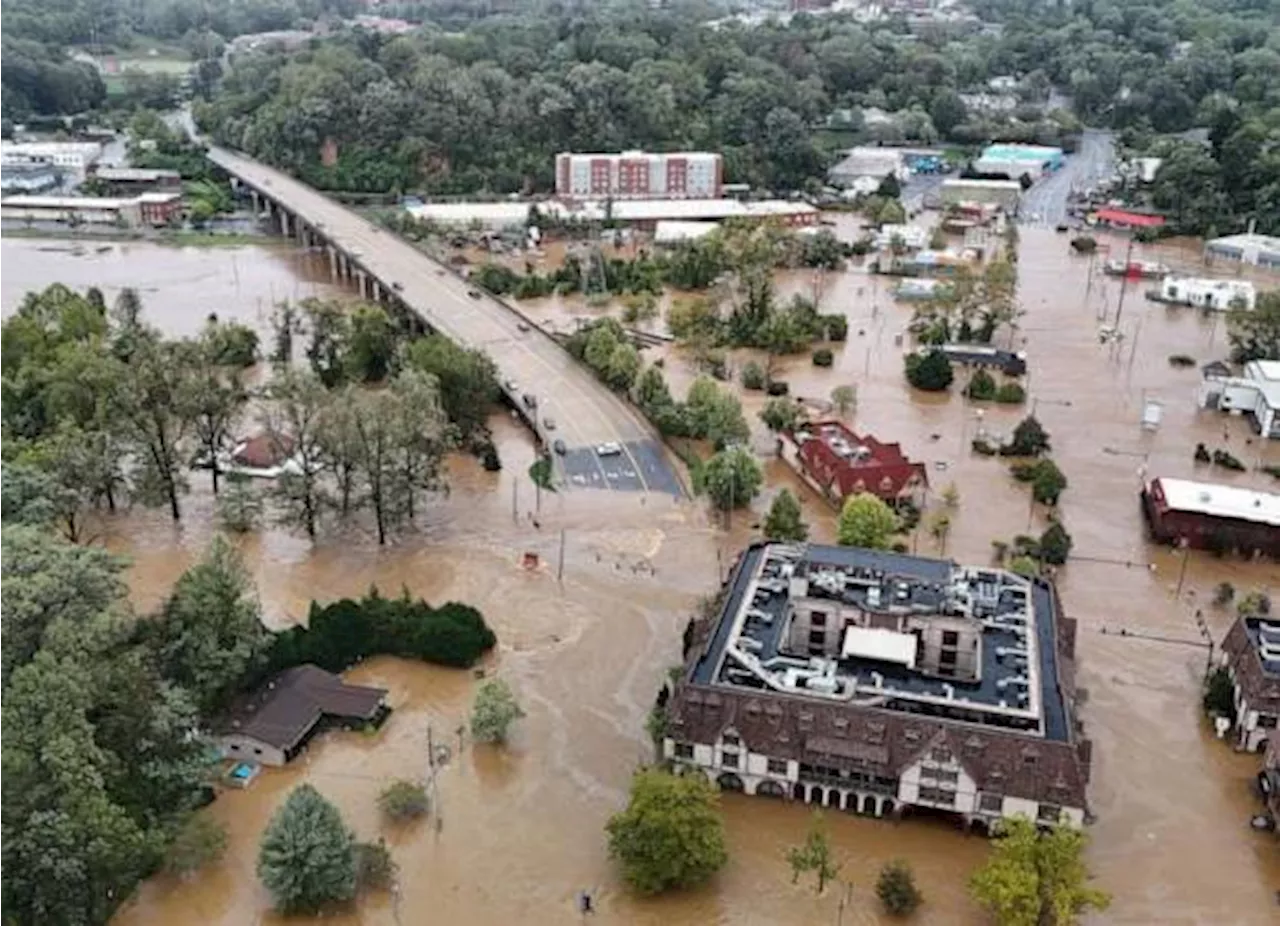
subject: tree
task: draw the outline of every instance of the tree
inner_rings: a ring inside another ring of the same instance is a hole
[[[1072,538],[1060,522],[1054,521],[1041,536],[1039,543],[1040,558],[1045,562],[1054,565],[1061,565],[1067,562],[1072,545]]]
[[[407,348],[405,358],[406,365],[437,378],[442,406],[464,441],[483,431],[489,414],[500,395],[496,366],[488,356],[480,351],[461,348],[441,335],[434,334],[413,341]]]
[[[258,875],[272,896],[276,908],[283,913],[315,913],[328,903],[353,899],[357,888],[357,873],[354,838],[341,819],[338,809],[307,783],[295,788],[273,816],[262,837],[257,864]]]
[[[994,398],[997,388],[994,378],[984,369],[979,368],[970,378],[965,390],[966,396],[974,401],[985,401]]]
[[[312,369],[327,388],[332,389],[345,382],[352,369],[348,361],[348,347],[351,335],[351,322],[341,305],[332,301],[324,301],[314,298],[306,298],[299,305],[311,334],[307,350],[307,356]],[[376,324],[370,322],[370,327],[375,329],[368,334],[376,334]]]
[[[802,542],[808,538],[808,527],[803,521],[800,505],[794,494],[785,488],[774,498],[764,523],[764,536],[770,540],[782,542]]]
[[[944,488],[940,497],[945,507],[949,510],[956,510],[960,504],[960,494],[955,482],[950,482]]]
[[[355,843],[357,891],[391,889],[395,881],[398,869],[383,838],[379,838],[376,843]]]
[[[716,508],[725,511],[747,506],[758,493],[763,482],[762,470],[750,451],[740,445],[718,452],[707,461],[702,470],[703,488]]]
[[[130,343],[128,362],[123,365],[123,380],[118,394],[116,411],[125,439],[137,458],[138,470],[134,479],[135,493],[144,504],[156,505],[168,503],[173,521],[181,519],[179,496],[188,489],[185,477],[185,443],[197,412],[189,401],[196,387],[192,382],[197,363],[192,345],[176,342],[163,342],[155,332],[144,329]]]
[[[803,415],[803,409],[796,400],[784,397],[770,399],[760,413],[760,417],[771,432],[778,433],[795,430]]]
[[[381,306],[364,303],[351,312],[345,361],[350,378],[367,383],[382,382],[393,372],[396,348],[396,326]]]
[[[1057,505],[1061,493],[1067,486],[1067,478],[1052,460],[1044,459],[1037,463],[1036,470],[1032,483],[1032,490],[1035,501],[1047,505]]]
[[[1280,360],[1280,291],[1270,291],[1258,294],[1254,309],[1248,309],[1242,306],[1232,308],[1228,314],[1228,338],[1232,346],[1231,359],[1238,364],[1254,360]]]
[[[929,532],[938,544],[940,555],[945,555],[946,543],[951,527],[951,519],[948,513],[940,510],[932,515],[929,522]]]
[[[1034,416],[1028,416],[1019,423],[1015,428],[1010,441],[1002,450],[1003,454],[1009,456],[1038,456],[1048,453],[1051,449],[1049,435]]]
[[[220,859],[225,852],[227,841],[226,829],[215,820],[204,814],[195,814],[190,817],[169,846],[165,858],[165,866],[168,871],[182,877],[186,877],[203,867]]]
[[[832,407],[839,418],[846,419],[857,410],[857,390],[855,385],[842,385],[834,388],[830,396]]]
[[[237,534],[247,533],[257,527],[261,519],[263,507],[262,498],[253,486],[251,478],[242,474],[234,473],[228,476],[228,489],[218,498],[217,507],[219,519],[225,530]]]
[[[743,386],[746,390],[758,391],[764,389],[766,385],[766,375],[765,370],[757,361],[748,361],[741,370],[740,379]]]
[[[606,827],[609,838],[610,855],[621,862],[625,879],[640,893],[655,894],[666,890],[691,887],[706,881],[726,863],[727,859],[717,793],[703,775],[676,776],[658,769],[641,769],[633,777],[628,807],[611,818]]]
[[[750,430],[743,416],[741,406],[736,397],[720,388],[709,376],[699,376],[690,387],[686,403],[691,436],[706,438],[718,449],[747,440],[750,435]]]
[[[878,497],[865,491],[847,497],[843,504],[837,527],[838,541],[841,545],[875,549],[888,549],[893,535],[899,528],[899,520],[890,507]]]
[[[931,350],[925,354],[912,353],[907,356],[905,363],[906,378],[913,387],[926,391],[944,391],[949,388],[954,378],[954,373],[950,362],[945,354],[938,350]]]
[[[923,898],[915,883],[914,874],[908,863],[902,860],[892,860],[883,866],[877,879],[876,893],[887,912],[894,916],[902,917],[908,916],[918,908]]]
[[[620,392],[626,392],[630,390],[640,372],[641,360],[638,350],[633,344],[626,342],[617,345],[610,355],[602,372],[602,377],[606,384]]]
[[[234,371],[227,368],[222,359],[225,350],[220,348],[213,334],[208,331],[192,355],[195,366],[181,382],[182,390],[176,398],[179,404],[179,414],[190,421],[198,443],[210,467],[213,494],[218,494],[221,465],[219,458],[229,447],[234,426],[249,397]]]
[[[363,411],[361,405],[362,394],[358,389],[346,388],[329,395],[326,406],[319,418],[316,437],[321,459],[331,473],[337,488],[336,498],[332,502],[344,518],[354,509],[365,503],[359,492],[359,482],[362,448],[357,426]]]
[[[838,874],[840,866],[833,861],[831,850],[820,810],[814,811],[804,844],[788,849],[786,856],[792,871],[793,883],[797,882],[801,874],[811,871],[816,875],[815,893],[821,894],[827,882],[834,879]]]
[[[1109,904],[1109,895],[1088,885],[1090,875],[1082,861],[1086,838],[1084,832],[1068,824],[1058,824],[1044,834],[1039,833],[1035,824],[1023,816],[999,821],[990,859],[971,877],[970,888],[975,899],[990,910],[1002,926],[1037,926],[1044,923],[1067,926],[1077,923],[1081,914],[1089,910],[1104,910]]]
[[[287,370],[292,363],[294,351],[294,339],[302,334],[303,328],[299,310],[286,300],[278,303],[271,316],[274,345],[270,358],[273,363]]]
[[[166,676],[190,691],[202,712],[211,712],[224,705],[230,695],[239,688],[248,672],[260,665],[271,637],[263,625],[252,583],[235,549],[222,536],[216,536],[200,561],[181,575],[151,632],[158,657]]]
[[[389,392],[395,400],[395,413],[393,437],[397,474],[396,488],[403,500],[405,520],[412,524],[417,512],[417,498],[421,492],[438,490],[444,485],[440,465],[446,450],[452,443],[452,436],[440,399],[438,381],[432,376],[411,369],[400,372],[392,382]]]
[[[290,449],[292,465],[287,463],[268,491],[280,510],[280,524],[301,529],[312,539],[316,536],[318,519],[329,498],[321,479],[325,461],[323,436],[326,416],[332,408],[331,396],[318,377],[309,370],[296,370],[286,367],[276,374],[267,388],[264,421],[266,432],[276,449]]]
[[[394,822],[404,822],[424,816],[429,812],[430,803],[425,788],[415,781],[399,780],[393,782],[380,793],[378,800],[379,809],[385,817]]]
[[[491,679],[482,684],[477,693],[470,719],[470,728],[473,739],[487,743],[503,743],[506,739],[511,725],[525,714],[508,685],[503,679]]]

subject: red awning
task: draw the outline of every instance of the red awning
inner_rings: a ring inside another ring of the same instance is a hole
[[[1124,225],[1132,227],[1158,227],[1165,224],[1165,219],[1160,216],[1129,212],[1124,210],[1111,208],[1102,208],[1095,213],[1095,217],[1098,221],[1118,225]]]

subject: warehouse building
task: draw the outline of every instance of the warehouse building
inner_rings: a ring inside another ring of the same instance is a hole
[[[96,142],[5,142],[0,148],[0,167],[7,168],[12,164],[38,160],[46,161],[61,171],[83,179],[92,165],[96,163],[103,153],[103,144]]]
[[[980,157],[973,165],[973,171],[983,175],[1002,175],[1013,181],[1025,177],[1034,182],[1046,174],[1056,171],[1065,164],[1065,155],[1062,149],[1057,147],[1015,144],[994,144],[985,148]]]
[[[1205,244],[1205,257],[1211,259],[1221,259],[1256,266],[1267,270],[1280,271],[1280,237],[1270,236],[1253,233],[1245,233],[1212,239]]]
[[[156,192],[128,198],[21,195],[9,196],[0,201],[0,218],[8,220],[57,222],[75,225],[84,224],[97,225],[112,224],[130,228],[166,225],[181,214],[182,205],[181,194]]]
[[[941,200],[944,205],[983,204],[994,204],[1000,206],[1007,214],[1015,213],[1023,193],[1022,185],[1016,180],[958,179],[952,178],[943,180],[941,187]]]

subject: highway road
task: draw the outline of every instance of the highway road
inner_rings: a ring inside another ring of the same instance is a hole
[[[537,396],[536,431],[549,447],[560,438],[568,451],[562,456],[553,454],[563,481],[571,485],[680,494],[680,484],[654,431],[636,409],[602,384],[546,333],[525,323],[513,309],[474,287],[454,272],[393,235],[286,174],[230,150],[211,146],[207,155],[216,164],[309,225],[417,313],[428,326],[461,345],[482,350],[492,358],[516,403],[526,394]],[[610,442],[620,445],[621,453],[601,455],[595,449]]]

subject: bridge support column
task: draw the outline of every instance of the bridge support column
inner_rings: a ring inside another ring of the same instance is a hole
[[[279,218],[281,234],[287,238],[291,236],[290,218],[288,212],[281,206],[279,209]]]
[[[330,267],[331,279],[337,280],[339,274],[338,256],[335,248],[331,245],[326,248]]]
[[[261,201],[257,191],[250,189],[250,195],[255,221],[261,213]]]

